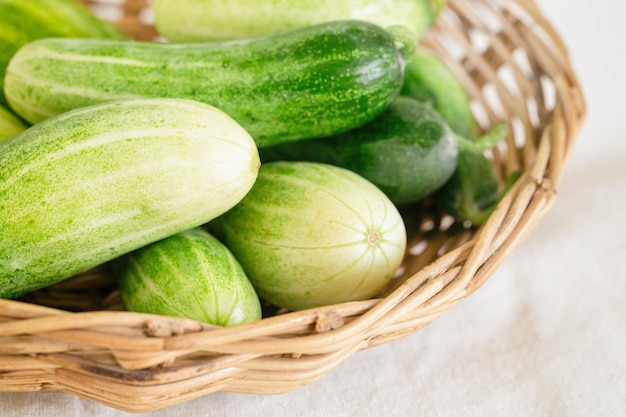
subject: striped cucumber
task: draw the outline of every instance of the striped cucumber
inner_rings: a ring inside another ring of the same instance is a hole
[[[38,39],[50,37],[79,37],[117,39],[126,39],[126,35],[110,23],[98,19],[83,5],[74,0],[0,0],[0,104],[7,104],[2,89],[4,76],[6,68],[11,58],[19,48],[28,43]]]
[[[160,34],[171,42],[195,42],[199,41],[240,39],[284,32],[325,22],[350,19],[368,21],[383,27],[401,25],[411,30],[420,37],[425,34],[435,19],[440,5],[432,4],[434,0],[249,0],[155,0],[153,6],[156,26]]]
[[[247,193],[256,178],[259,162],[257,149],[248,133],[223,112],[211,106],[189,100],[161,99],[140,99],[100,104],[72,111],[40,123],[0,143],[0,291],[0,297],[11,298],[69,277],[152,242],[202,224],[230,209]]]
[[[308,162],[272,162],[262,165],[256,183],[242,201],[229,211],[209,223],[210,230],[228,247],[239,261],[260,296],[278,306],[296,310],[330,304],[371,298],[388,282],[403,259],[406,246],[406,232],[402,217],[388,198],[377,187],[354,172],[327,164]]]
[[[148,42],[126,42],[84,39],[48,39],[30,43],[15,55],[7,70],[5,91],[12,108],[27,121],[34,123],[75,108],[116,99],[136,97],[159,97],[188,98],[210,104],[226,112],[246,129],[260,146],[330,135],[362,125],[382,112],[398,94],[402,85],[404,65],[403,55],[413,49],[414,38],[405,30],[387,31],[371,23],[354,21],[338,21],[305,28],[287,33],[242,41],[184,44],[172,44]]]
[[[225,327],[255,321],[261,319],[261,307],[259,298],[238,261],[226,247],[202,228],[198,227],[174,235],[139,249],[116,259],[111,263],[118,277],[120,292],[126,308],[130,311],[187,318]]]

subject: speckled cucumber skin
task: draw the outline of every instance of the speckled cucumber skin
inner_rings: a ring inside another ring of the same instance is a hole
[[[155,0],[153,4],[156,27],[165,38],[174,42],[193,42],[211,40],[226,40],[268,35],[292,30],[325,22],[349,19],[368,21],[386,27],[393,25],[403,25],[420,36],[425,34],[434,19],[435,11],[429,0],[242,0]]]
[[[324,162],[352,170],[367,179],[380,189],[396,204],[405,204],[417,201],[439,189],[452,176],[457,164],[458,147],[454,135],[441,115],[428,104],[420,102],[412,98],[400,96],[383,113],[370,122],[356,129],[330,137],[277,145],[259,150],[263,163],[275,160],[296,160]]]
[[[0,292],[0,297],[11,298],[64,279],[157,240],[202,224],[225,212],[241,200],[255,181],[259,166],[258,152],[250,136],[228,116],[211,106],[187,100],[161,99],[144,99],[104,104],[75,110],[36,125],[0,144]]]
[[[130,311],[187,318],[225,327],[251,322],[261,319],[261,307],[259,298],[238,261],[226,247],[203,229],[198,227],[176,234],[120,257],[111,263],[118,277],[119,288],[126,307]]]
[[[0,104],[6,105],[2,87],[6,68],[11,58],[20,47],[35,40],[50,37],[81,37],[115,39],[121,40],[128,38],[125,34],[110,23],[97,19],[86,7],[75,0],[0,0]]]
[[[123,42],[83,39],[51,39],[34,42],[21,49],[11,62],[7,71],[5,91],[12,108],[26,120],[34,123],[71,109],[110,100],[134,97],[168,97],[193,99],[210,104],[226,112],[248,130],[259,146],[330,135],[356,127],[372,119],[386,108],[398,94],[403,80],[404,60],[391,33],[367,22],[342,21],[328,23],[283,34],[243,41],[187,44],[171,44],[140,42]]]
[[[209,223],[210,230],[227,246],[239,261],[260,296],[278,306],[298,310],[324,305],[371,298],[387,283],[403,259],[406,246],[406,232],[403,220],[394,205],[378,188],[352,171],[326,164],[310,162],[272,162],[262,165],[257,181],[245,198],[231,210]]]

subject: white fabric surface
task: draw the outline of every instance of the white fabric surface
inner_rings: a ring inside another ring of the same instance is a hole
[[[623,113],[626,66],[623,47],[626,31],[624,3],[572,2],[565,0],[538,0],[541,7],[563,37],[588,99],[589,117],[565,172],[555,207],[478,292],[449,311],[425,329],[404,339],[356,354],[315,383],[282,396],[257,396],[219,393],[144,415],[152,417],[231,416],[336,416],[422,416],[593,417],[626,415],[626,274],[626,118]],[[0,416],[122,417],[130,414],[61,393],[0,393]]]

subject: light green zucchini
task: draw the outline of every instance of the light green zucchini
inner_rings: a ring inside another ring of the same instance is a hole
[[[325,22],[350,19],[368,21],[384,27],[395,25],[401,25],[411,30],[420,37],[424,35],[430,27],[438,14],[440,4],[433,4],[431,0],[245,0],[154,0],[153,7],[156,27],[160,34],[171,42],[195,42],[199,41],[240,39],[284,32]]]
[[[64,279],[155,241],[202,224],[230,209],[246,194],[256,179],[259,163],[258,152],[249,134],[228,116],[216,108],[189,100],[159,99],[142,99],[102,104],[75,110],[40,123],[0,143],[0,292],[0,297],[11,298]]]
[[[120,292],[126,308],[130,311],[187,318],[225,327],[261,320],[261,304],[257,295],[240,264],[226,247],[202,228],[198,227],[174,235],[139,249],[114,260],[111,264],[118,277]]]
[[[126,35],[110,23],[98,19],[82,4],[75,0],[0,0],[0,104],[7,105],[3,92],[3,81],[6,68],[11,58],[20,47],[35,40],[50,37],[81,37],[115,39],[127,39]]]
[[[242,265],[258,294],[264,299],[278,306],[296,310],[337,303],[371,298],[388,282],[402,261],[406,246],[406,232],[403,220],[395,206],[379,189],[359,175],[346,169],[322,163],[306,162],[271,162],[262,165],[257,181],[243,200],[232,209],[209,223],[210,230],[229,248]]]
[[[148,42],[126,42],[84,39],[48,39],[34,42],[24,47],[14,56],[7,70],[5,91],[12,108],[27,121],[34,123],[75,108],[115,99],[138,97],[161,97],[188,98],[210,104],[226,112],[244,127],[260,146],[330,135],[362,125],[382,112],[399,93],[403,80],[404,58],[414,47],[414,39],[407,29],[397,28],[391,33],[371,23],[355,21],[339,21],[314,26],[287,33],[242,41],[186,44],[172,44]]]
[[[27,126],[24,122],[14,115],[11,111],[4,107],[5,106],[0,105],[0,142],[15,135],[25,130]]]

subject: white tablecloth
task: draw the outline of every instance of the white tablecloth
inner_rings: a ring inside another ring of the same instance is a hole
[[[401,416],[614,417],[626,415],[626,193],[626,85],[624,2],[572,2],[565,0],[539,0],[539,4],[567,44],[588,100],[589,116],[563,178],[557,201],[551,212],[477,293],[453,308],[422,331],[398,341],[356,354],[313,384],[282,396],[257,396],[219,393],[144,415],[152,417],[241,416],[291,417],[296,416]],[[129,414],[59,392],[35,393],[0,393],[0,416],[122,417]]]

